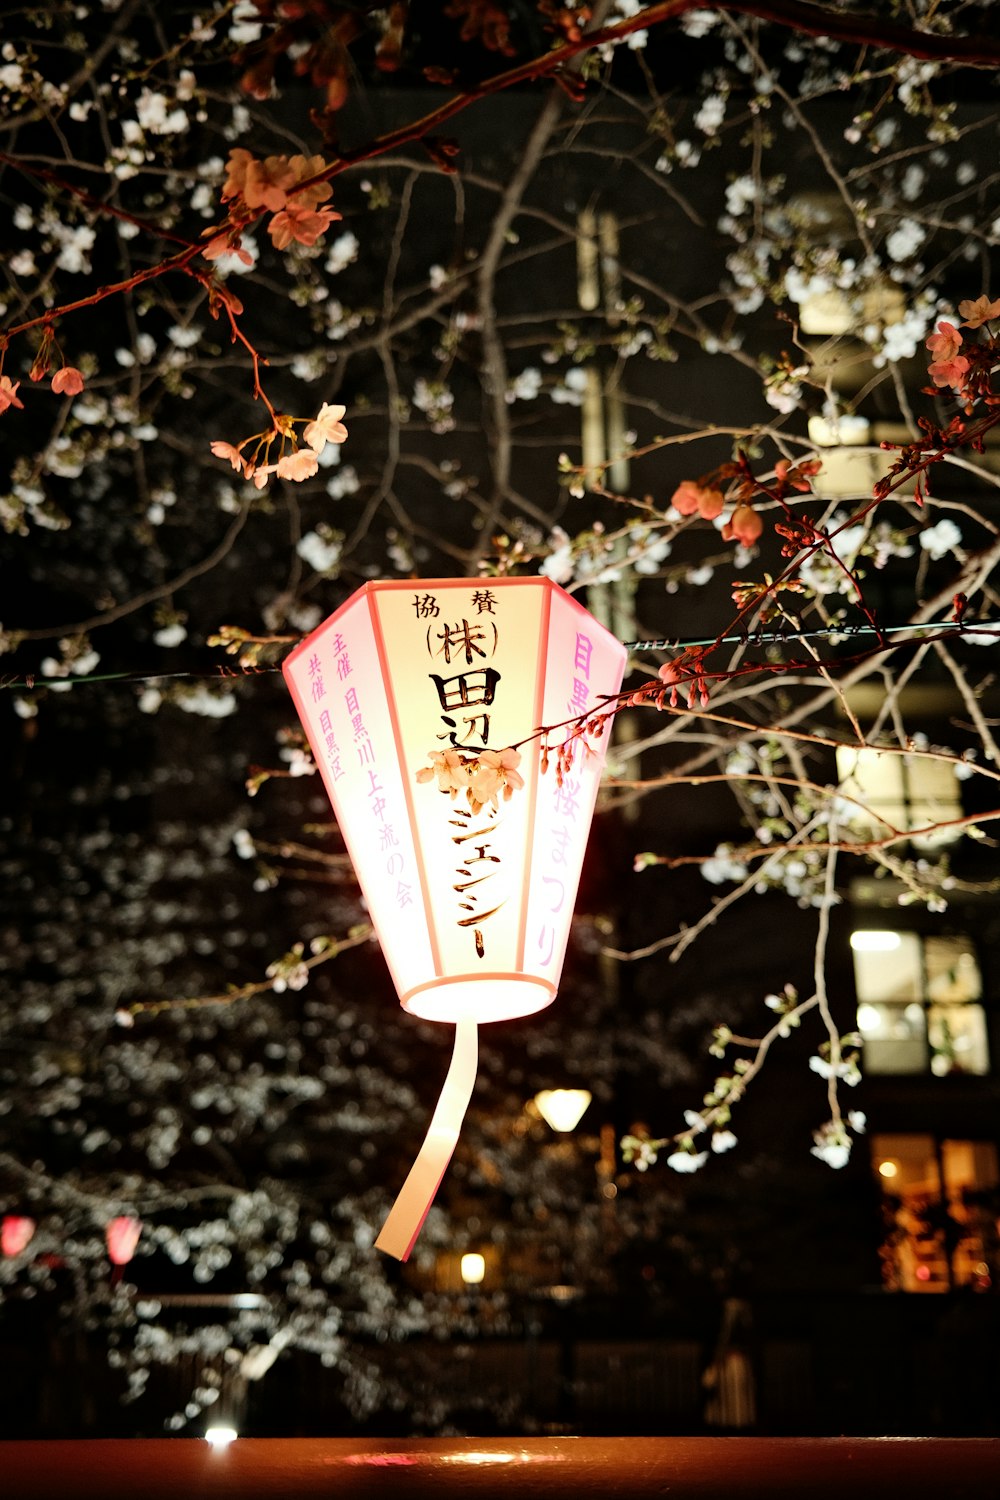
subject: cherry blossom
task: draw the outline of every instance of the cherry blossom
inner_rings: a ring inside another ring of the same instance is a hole
[[[761,536],[763,529],[763,523],[757,512],[750,505],[740,504],[736,508],[731,517],[722,527],[722,536],[724,540],[735,540],[746,547],[752,546]]]
[[[803,493],[808,493],[812,490],[811,477],[821,472],[822,464],[817,460],[810,460],[793,465],[787,459],[780,459],[775,465],[775,476],[780,485],[789,487]]]
[[[17,395],[20,381],[11,381],[10,377],[3,375],[0,379],[0,414],[12,406],[23,410],[23,404]]]
[[[224,440],[216,440],[211,442],[211,450],[214,455],[221,458],[227,458],[235,471],[246,474],[247,466],[239,449]]]
[[[453,799],[461,790],[466,793],[470,808],[475,813],[489,802],[496,811],[500,794],[507,801],[514,791],[523,787],[524,781],[517,768],[521,760],[520,753],[511,747],[500,751],[483,750],[473,755],[456,750],[432,752],[429,757],[431,765],[420,768],[416,774],[417,783],[427,783],[436,779],[439,791],[448,792]]]
[[[329,165],[321,155],[306,156],[298,154],[289,158],[282,155],[272,155],[260,161],[244,148],[233,148],[230,153],[227,176],[221,195],[223,202],[241,198],[248,210],[264,208],[275,213],[285,208],[293,195],[300,207],[313,208],[330,198],[332,190],[328,182],[320,181],[303,188],[295,186],[323,172]]]
[[[316,453],[311,449],[299,449],[281,458],[276,465],[276,472],[278,477],[297,481],[301,481],[315,474],[318,467],[318,459]]]
[[[284,251],[293,241],[312,247],[333,221],[341,220],[341,214],[329,209],[314,210],[291,203],[271,220],[267,230],[276,249]]]
[[[686,479],[677,488],[671,498],[672,506],[683,515],[691,515],[698,513],[703,519],[714,520],[721,512],[724,505],[724,495],[716,488],[707,488]]]
[[[512,749],[506,749],[499,752],[488,750],[481,752],[472,769],[468,794],[470,804],[474,812],[489,801],[495,810],[498,806],[498,796],[502,793],[504,800],[509,800],[515,789],[523,788],[524,782],[517,769],[521,759],[519,752]]]
[[[956,356],[952,358],[935,361],[928,366],[928,372],[937,387],[951,387],[957,390],[963,386],[970,366],[969,360],[963,356]]]
[[[454,798],[460,790],[467,790],[469,782],[469,764],[461,753],[455,750],[435,752],[430,754],[431,766],[423,767],[416,772],[417,783],[426,783],[436,778],[439,791],[448,792]]]
[[[68,396],[73,396],[80,393],[84,388],[85,383],[81,372],[73,366],[62,366],[51,379],[51,389],[57,394],[64,394]]]
[[[246,477],[251,478],[257,490],[264,489],[271,474],[277,473],[278,463],[256,467],[248,465],[246,472]]]
[[[940,321],[937,326],[938,331],[930,335],[925,342],[925,346],[934,356],[936,360],[943,362],[952,360],[957,354],[962,344],[962,335],[954,325],[946,321]]]
[[[666,1163],[671,1169],[680,1173],[692,1173],[700,1169],[708,1159],[709,1154],[707,1150],[697,1153],[682,1149],[673,1153],[666,1158]]]
[[[958,311],[963,320],[962,326],[972,329],[979,328],[989,320],[1000,318],[1000,299],[992,301],[984,294],[974,300],[967,300],[960,302]]]
[[[283,208],[287,200],[287,189],[295,182],[295,173],[285,156],[272,156],[260,161],[244,148],[235,148],[230,152],[227,177],[220,196],[224,202],[240,196],[248,208],[265,208],[273,212]]]
[[[205,232],[210,238],[202,253],[209,260],[215,260],[227,255],[235,256],[245,266],[252,267],[255,259],[243,246],[241,236],[238,229],[230,227],[222,230],[209,230]]]
[[[340,444],[347,440],[348,433],[342,422],[346,409],[343,405],[333,405],[324,402],[316,418],[304,427],[303,436],[305,443],[317,453],[321,452],[327,443]]]

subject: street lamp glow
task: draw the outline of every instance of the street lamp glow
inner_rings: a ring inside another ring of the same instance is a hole
[[[485,1272],[485,1260],[482,1254],[476,1253],[466,1253],[462,1255],[460,1269],[463,1282],[470,1285],[479,1284],[484,1280]]]
[[[222,1447],[227,1446],[238,1438],[238,1433],[236,1429],[230,1426],[220,1426],[207,1427],[205,1434],[205,1438],[212,1447]]]
[[[888,952],[897,949],[901,944],[901,935],[894,931],[867,929],[852,932],[850,940],[852,949],[857,952]]]
[[[542,1117],[553,1130],[560,1132],[569,1132],[576,1127],[590,1103],[592,1096],[589,1091],[581,1089],[542,1090],[537,1094],[534,1101]]]

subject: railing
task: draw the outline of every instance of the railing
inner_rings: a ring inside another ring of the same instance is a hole
[[[0,1443],[0,1478],[4,1495],[19,1500],[104,1500],[126,1494],[144,1500],[212,1499],[231,1496],[244,1500],[310,1500],[314,1497],[363,1497],[368,1500],[436,1500],[506,1493],[523,1500],[598,1500],[656,1496],[678,1500],[873,1500],[899,1495],[911,1500],[954,1500],[968,1495],[996,1496],[1000,1482],[1000,1439],[653,1438],[463,1439],[245,1439],[221,1448],[190,1439],[25,1441]]]

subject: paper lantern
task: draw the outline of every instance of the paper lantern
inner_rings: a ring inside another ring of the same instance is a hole
[[[583,721],[614,706],[626,662],[626,649],[566,593],[545,578],[377,582],[365,585],[289,655],[283,671],[331,800],[402,1005],[410,1014],[456,1025],[455,1053],[427,1140],[378,1242],[380,1248],[406,1259],[452,1151],[476,1074],[478,1024],[528,1015],[550,1004],[557,990],[611,719],[587,736],[576,733]],[[546,743],[537,733],[541,726],[559,726]],[[568,765],[559,748],[573,750]]]
[[[16,1215],[5,1215],[0,1226],[0,1248],[5,1257],[13,1257],[23,1252],[33,1237],[37,1224],[31,1217]]]
[[[589,1091],[581,1089],[542,1090],[537,1094],[534,1101],[542,1117],[553,1131],[568,1133],[574,1129],[591,1103],[592,1096]]]
[[[129,1216],[121,1216],[115,1218],[108,1223],[106,1230],[106,1240],[109,1257],[114,1265],[120,1267],[129,1263],[133,1256],[141,1234],[141,1221]]]

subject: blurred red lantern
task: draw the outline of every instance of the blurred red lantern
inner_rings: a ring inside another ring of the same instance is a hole
[[[417,1016],[456,1025],[453,1060],[427,1140],[376,1244],[402,1260],[408,1257],[453,1149],[476,1075],[478,1023],[525,1016],[548,1006],[556,994],[615,702],[627,656],[624,646],[550,579],[526,578],[376,582],[365,585],[290,654],[283,667],[404,1009]],[[542,725],[559,726],[548,744],[538,732]],[[590,733],[575,733],[586,719]]]
[[[109,1257],[114,1265],[120,1267],[126,1265],[132,1259],[141,1234],[142,1226],[141,1221],[130,1216],[121,1216],[113,1219],[108,1223],[106,1230],[106,1239]]]
[[[30,1242],[35,1232],[37,1222],[28,1216],[5,1215],[0,1228],[0,1248],[5,1257],[13,1257],[22,1253]]]

